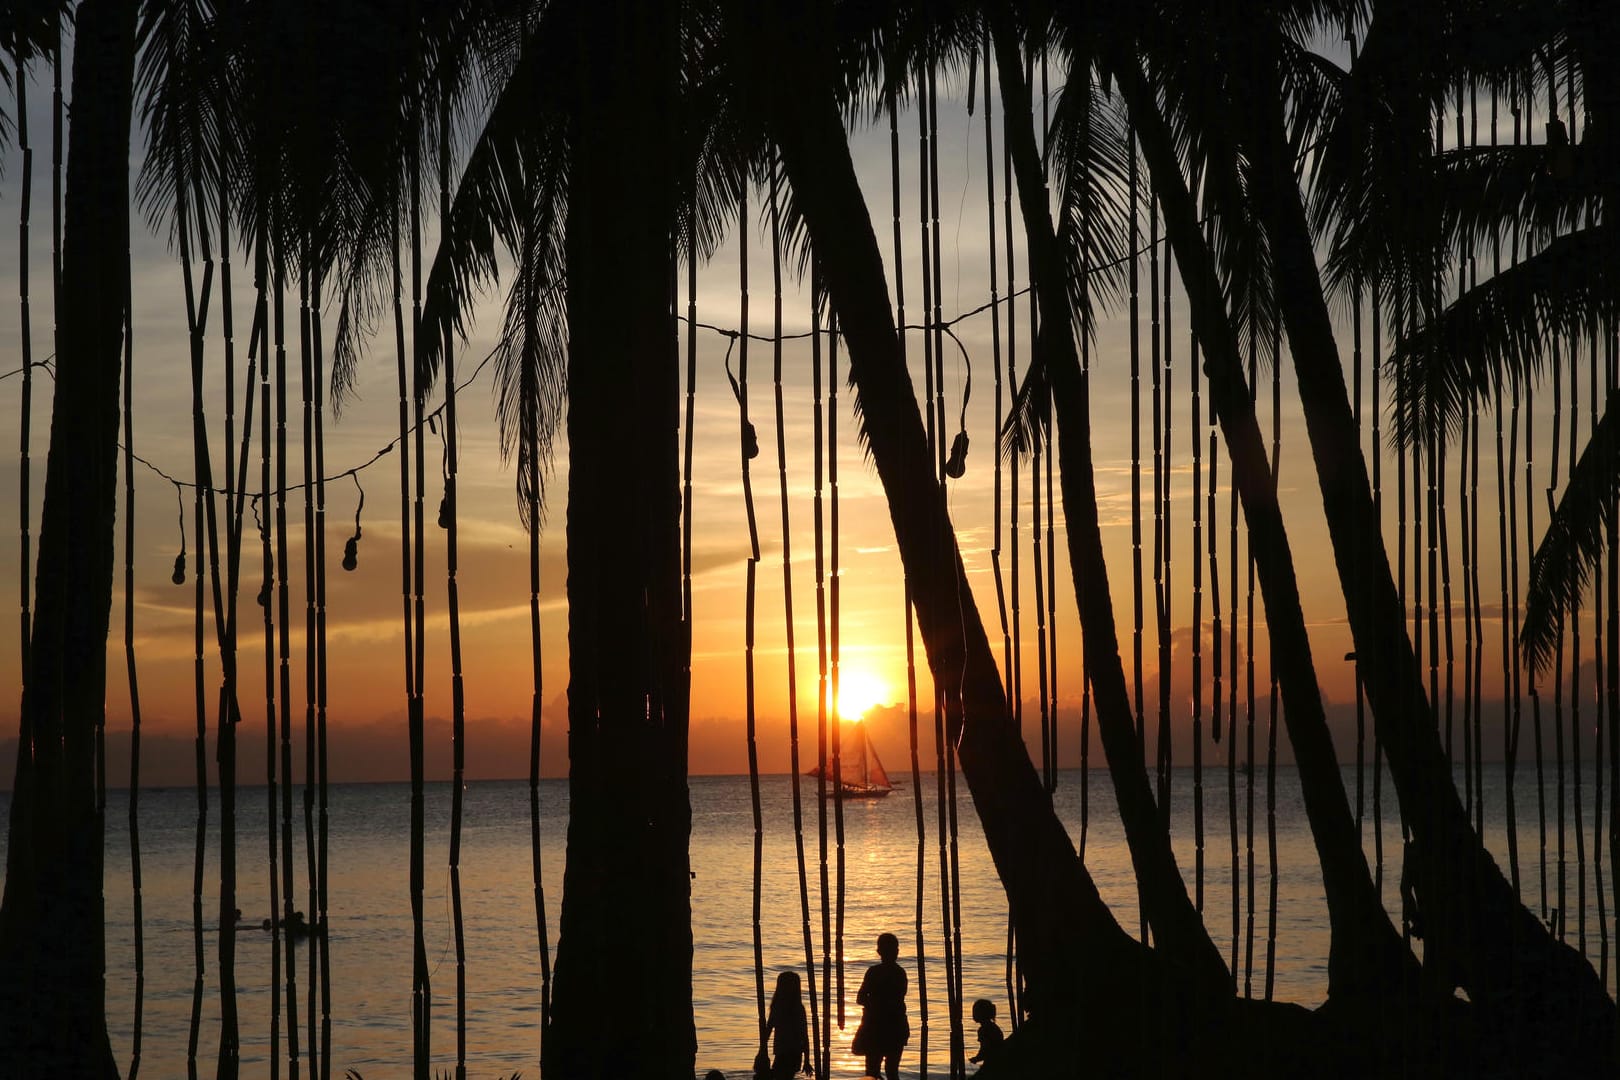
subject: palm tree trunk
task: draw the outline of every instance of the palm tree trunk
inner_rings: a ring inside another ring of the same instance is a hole
[[[1246,135],[1254,171],[1256,205],[1271,208],[1264,221],[1275,260],[1279,306],[1286,326],[1332,544],[1367,693],[1403,807],[1417,839],[1417,887],[1428,926],[1449,928],[1442,942],[1428,941],[1492,1022],[1484,1025],[1540,1070],[1557,1061],[1589,1069],[1613,1058],[1615,1007],[1586,960],[1553,939],[1539,921],[1515,899],[1510,886],[1473,831],[1453,786],[1379,534],[1364,525],[1375,518],[1310,232],[1282,125],[1274,59],[1251,64],[1253,98],[1259,118]]]
[[[121,356],[129,288],[127,167],[133,79],[135,11],[131,4],[86,0],[77,9],[72,146],[67,170],[61,297],[72,316],[60,320],[55,395],[39,544],[29,677],[12,802],[6,883],[0,917],[0,1057],[21,1074],[116,1076],[104,1015],[103,814],[94,797],[98,732],[105,714],[106,649],[111,598]]]
[[[787,48],[780,23],[764,39],[762,54],[800,68],[778,84],[793,87],[791,94],[771,95],[772,130],[818,258],[849,349],[851,378],[859,393],[868,446],[887,495],[920,629],[937,684],[961,689],[946,696],[948,735],[954,741],[992,856],[1013,907],[1032,1009],[1062,1017],[1066,1003],[1090,1005],[1088,1032],[1121,1046],[1145,1028],[1160,1031],[1158,1016],[1138,1016],[1135,1005],[1144,1001],[1158,974],[1155,959],[1120,929],[1077,857],[1011,721],[1004,688],[968,586],[935,476],[913,387],[898,359],[896,333],[879,251],[834,101],[811,91],[824,86],[814,62],[815,36]],[[1109,980],[1073,979],[1078,970],[1108,970]],[[749,17],[769,19],[774,11],[750,10]],[[1108,1020],[1131,1017],[1122,1027]]]
[[[1161,951],[1200,984],[1199,991],[1221,997],[1231,978],[1190,900],[1170,846],[1168,832],[1148,782],[1143,752],[1140,701],[1133,730],[1131,704],[1119,655],[1095,495],[1088,397],[1075,351],[1064,279],[1043,188],[1043,174],[1033,132],[1029,88],[1023,79],[1016,36],[1006,24],[993,28],[1000,86],[1017,180],[1042,316],[1036,342],[1063,432],[1059,450],[1070,559],[1082,624],[1089,677],[1097,703],[1098,726],[1103,739],[1147,919],[1153,928]],[[1135,648],[1140,659],[1140,562]],[[1140,520],[1133,528],[1133,547],[1140,550]]]
[[[1333,932],[1329,960],[1329,994],[1374,1000],[1409,975],[1415,963],[1389,924],[1368,869],[1345,791],[1321,699],[1291,551],[1247,380],[1243,376],[1237,336],[1226,312],[1212,254],[1199,229],[1193,200],[1186,186],[1163,120],[1152,104],[1139,68],[1117,64],[1121,91],[1132,110],[1143,150],[1165,209],[1167,238],[1175,251],[1189,299],[1189,316],[1204,348],[1210,395],[1233,461],[1233,483],[1242,501],[1271,635],[1272,658],[1282,688],[1284,718],[1300,772],[1305,805],[1322,870]]]
[[[696,1051],[692,1004],[689,857],[690,811],[685,777],[688,715],[681,591],[677,365],[671,326],[675,157],[676,6],[614,1],[597,7],[578,24],[580,54],[602,58],[582,72],[576,90],[567,224],[569,449],[568,541],[570,817],[551,1022],[545,1034],[542,1066],[547,1077],[691,1077]]]

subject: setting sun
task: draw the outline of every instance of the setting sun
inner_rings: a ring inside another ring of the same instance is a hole
[[[858,722],[875,707],[889,703],[889,688],[885,681],[868,670],[858,668],[846,667],[840,671],[838,694],[834,712],[847,721]]]

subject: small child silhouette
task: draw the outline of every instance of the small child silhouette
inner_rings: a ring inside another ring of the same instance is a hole
[[[774,1078],[790,1078],[810,1069],[810,1052],[807,1020],[800,988],[800,979],[797,971],[780,971],[770,1005],[764,1038],[769,1039],[774,1032],[774,1059],[767,1072],[760,1073],[756,1064],[756,1075]],[[762,1039],[760,1058],[764,1059],[765,1049]]]
[[[979,1024],[978,1032],[979,1048],[977,1055],[969,1059],[970,1063],[982,1065],[994,1059],[998,1054],[1004,1041],[1004,1034],[996,1022],[996,1005],[988,999],[978,999],[972,1004],[972,1019]]]

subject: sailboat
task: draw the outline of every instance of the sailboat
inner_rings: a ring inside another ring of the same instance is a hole
[[[847,799],[877,799],[887,796],[894,787],[872,745],[865,735],[864,725],[853,723],[844,726],[842,744],[842,798]],[[822,796],[828,799],[835,798],[839,792],[830,783]],[[818,778],[821,774],[820,766],[809,769],[807,775]],[[832,778],[829,764],[829,780]]]

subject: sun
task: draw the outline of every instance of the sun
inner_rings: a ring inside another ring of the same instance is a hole
[[[840,671],[838,698],[835,704],[834,712],[846,720],[859,723],[873,708],[890,703],[889,687],[885,681],[869,670],[853,667],[842,667]]]

